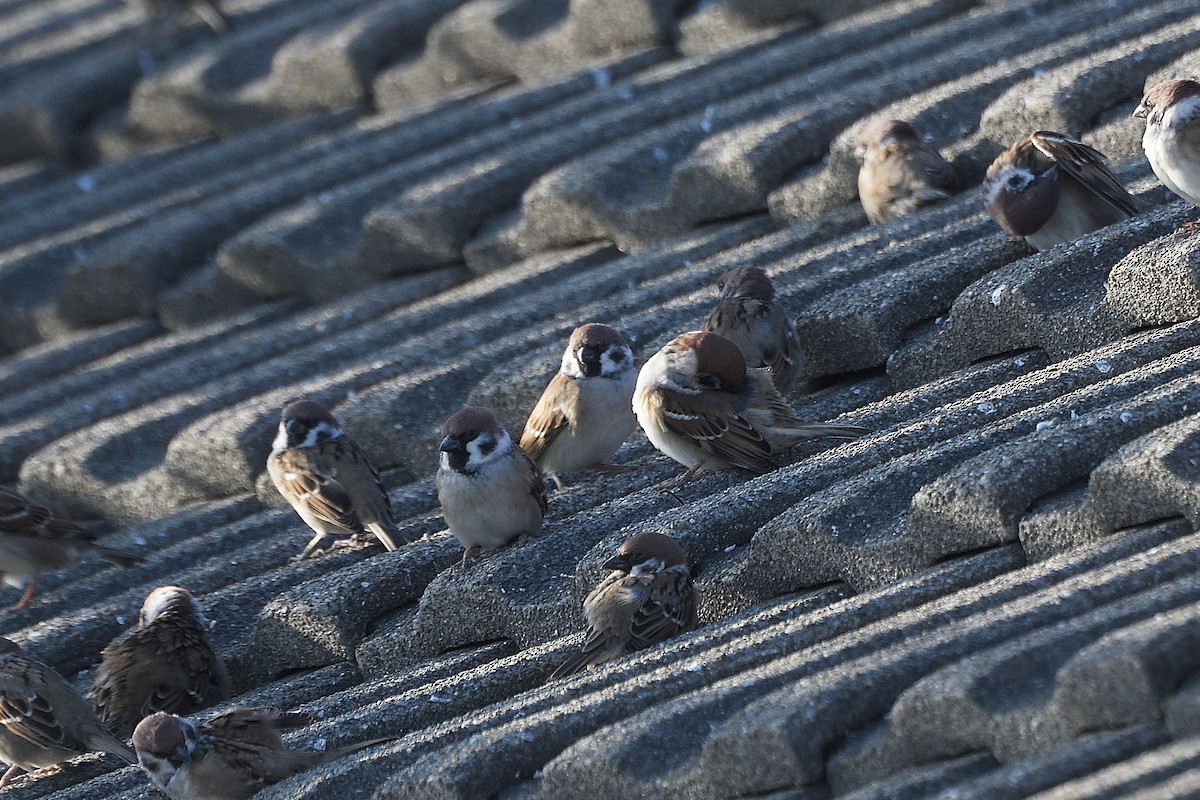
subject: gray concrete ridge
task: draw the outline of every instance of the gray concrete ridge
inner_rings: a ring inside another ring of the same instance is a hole
[[[1178,229],[1200,215],[1158,182],[1141,151],[1142,122],[1129,117],[1146,87],[1171,77],[1200,78],[1200,6],[1175,0],[711,0],[218,0],[234,27],[219,35],[186,9],[149,20],[124,0],[0,0],[0,480],[147,560],[124,571],[94,559],[44,577],[30,609],[0,613],[0,632],[86,689],[104,646],[133,623],[145,594],[164,583],[185,586],[200,600],[233,680],[236,702],[311,711],[316,722],[286,737],[295,748],[397,737],[265,789],[261,798],[494,798],[1051,799],[1200,797],[1200,237]],[[464,404],[487,404],[516,438],[576,325],[595,320],[620,328],[643,361],[713,307],[716,277],[737,264],[763,268],[797,323],[809,374],[790,400],[806,418],[868,427],[858,441],[812,440],[777,455],[768,474],[718,473],[665,492],[679,468],[636,432],[613,459],[630,470],[566,475],[540,534],[456,568],[463,549],[446,531],[433,482],[441,421]],[[272,486],[264,467],[282,404],[301,395],[328,405],[382,473],[401,532],[417,541],[389,553],[366,543],[294,562],[310,533]],[[1036,128],[1073,134],[1104,151],[1141,212],[1124,222],[1036,254],[983,215],[978,185],[995,154]],[[581,642],[581,603],[621,540],[647,530],[676,536],[698,575],[700,625],[691,633],[551,685],[545,679]],[[955,165],[965,189],[937,207],[871,227],[857,202],[858,135],[881,116],[908,119]],[[0,792],[16,800],[155,797],[142,771],[93,754]]]

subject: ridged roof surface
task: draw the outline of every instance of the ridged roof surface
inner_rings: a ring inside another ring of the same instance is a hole
[[[86,688],[103,646],[133,623],[145,594],[168,582],[196,593],[242,701],[313,711],[320,720],[291,738],[296,747],[396,734],[397,739],[267,789],[268,798],[927,798],[1157,798],[1200,794],[1200,354],[1200,237],[1174,233],[1200,211],[1169,194],[1150,173],[1132,112],[1145,87],[1168,77],[1200,77],[1200,6],[1177,0],[911,0],[885,3],[824,0],[222,0],[236,28],[218,37],[188,12],[149,23],[119,0],[0,0],[0,479],[148,559],[127,571],[94,560],[44,578],[32,608],[0,616],[0,632]],[[659,484],[680,471],[637,433],[616,457],[632,471],[575,476],[552,496],[543,535],[453,569],[462,549],[445,531],[432,482],[440,422],[465,403],[490,405],[516,436],[576,324],[600,320],[624,331],[642,361],[677,333],[695,328],[715,300],[715,277],[739,263],[763,267],[798,322],[814,391],[791,398],[804,415],[873,429],[861,441],[804,443],[763,476],[719,473],[668,493]],[[421,541],[387,554],[375,545],[292,563],[310,535],[264,475],[281,404],[300,395],[327,404],[383,471],[402,530]],[[1077,135],[1106,153],[1143,213],[1076,242],[1034,255],[984,216],[977,184],[998,151],[1036,128]],[[543,683],[581,638],[580,602],[621,540],[644,529],[676,535],[699,572],[701,626],[692,633],[563,682]],[[946,204],[882,226],[868,226],[855,196],[857,131],[877,116],[908,118],[955,163],[967,189]],[[144,798],[152,791],[142,772],[94,757],[5,792],[5,798]]]

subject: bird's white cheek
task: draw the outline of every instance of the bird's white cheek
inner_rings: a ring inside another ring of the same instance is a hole
[[[288,448],[288,441],[287,432],[281,424],[277,430],[277,434],[272,443],[272,454],[277,454],[282,452]]]

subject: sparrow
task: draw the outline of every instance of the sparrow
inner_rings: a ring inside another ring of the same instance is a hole
[[[539,530],[548,507],[545,488],[539,471],[530,457],[513,441],[490,409],[472,406],[461,409],[446,420],[441,430],[442,438],[439,448],[439,465],[436,477],[438,495],[449,530],[465,548],[462,565],[481,549],[494,550],[524,535],[535,535]]]
[[[185,589],[174,586],[161,586],[149,593],[141,608],[138,625],[106,647],[89,695],[101,720],[115,733],[128,737],[141,719],[158,711],[178,713],[191,711],[225,698],[229,693],[229,679],[222,662],[214,652],[207,638],[207,623],[194,597]]]
[[[25,585],[25,590],[16,607],[19,611],[30,606],[40,576],[44,573],[62,569],[80,561],[91,551],[117,566],[128,567],[145,562],[142,557],[98,543],[94,535],[83,530],[69,520],[54,516],[47,509],[16,493],[0,488],[0,570],[6,583],[17,588]]]
[[[957,190],[958,180],[954,169],[938,152],[923,141],[917,131],[907,121],[892,119],[879,119],[865,128],[860,136],[858,151],[862,160],[858,176],[859,199],[870,222],[876,224],[910,213],[949,197]]]
[[[772,469],[771,456],[804,439],[819,437],[855,438],[871,431],[858,426],[806,422],[798,418],[793,408],[783,400],[765,369],[749,369],[737,346],[717,333],[694,331],[677,336],[656,353],[640,370],[634,397],[634,409],[643,430],[656,448],[689,469],[678,479],[683,483],[705,470],[718,471],[734,467],[760,473]]]
[[[372,532],[388,551],[396,550],[400,541],[410,542],[397,528],[392,519],[390,501],[377,472],[361,449],[345,435],[336,419],[320,404],[308,400],[296,400],[283,407],[277,435],[267,462],[268,471],[278,491],[316,534],[298,557],[302,560],[314,554],[326,535],[358,537],[362,533]]]
[[[1167,80],[1149,89],[1134,112],[1135,117],[1146,118],[1146,127],[1142,141],[1146,156],[1155,174],[1173,193],[1194,204],[1200,204],[1200,82],[1192,80]]]
[[[1104,155],[1083,143],[1061,134],[1045,131],[1036,131],[999,155],[988,168],[983,185],[985,210],[999,226],[1012,236],[1022,237],[1037,250],[1043,250],[1120,221],[1137,213],[1134,201],[1108,167]]]
[[[185,10],[189,10],[201,19],[217,34],[228,33],[233,27],[232,20],[220,9],[214,0],[131,0],[132,4],[148,19],[164,16],[174,16]]]
[[[549,475],[560,489],[565,487],[558,474],[595,467],[614,468],[604,462],[616,453],[636,426],[631,404],[636,377],[633,353],[626,339],[615,329],[603,324],[589,323],[575,329],[562,356],[560,369],[547,386],[526,422],[520,445],[540,470]]]
[[[734,343],[741,351],[747,363],[755,368],[766,367],[780,393],[789,391],[802,373],[805,362],[793,321],[783,309],[773,303],[774,291],[771,281],[760,268],[743,266],[730,269],[718,278],[719,303],[702,322],[701,330],[717,333]]]
[[[153,784],[173,800],[244,800],[269,785],[366,747],[393,739],[388,737],[366,741],[327,751],[296,751],[285,749],[280,730],[306,726],[314,720],[306,713],[284,712],[276,708],[236,706],[204,722],[159,711],[138,722],[132,740],[138,762]]]
[[[685,553],[673,538],[656,532],[645,532],[629,537],[603,566],[611,571],[585,599],[583,609],[589,628],[581,650],[556,669],[550,676],[551,680],[574,674],[658,643],[696,626],[698,595],[694,588]]]
[[[9,785],[23,771],[31,772],[40,768],[52,766],[87,752],[100,751],[111,753],[131,764],[135,762],[134,753],[107,730],[93,712],[88,702],[76,692],[66,680],[45,664],[24,655],[17,644],[5,638],[0,638],[0,760],[11,765],[0,779],[0,787]]]

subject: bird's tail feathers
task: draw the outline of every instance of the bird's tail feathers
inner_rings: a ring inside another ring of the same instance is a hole
[[[141,556],[118,549],[103,545],[97,545],[96,550],[101,557],[113,564],[126,568],[145,563],[145,559]]]

